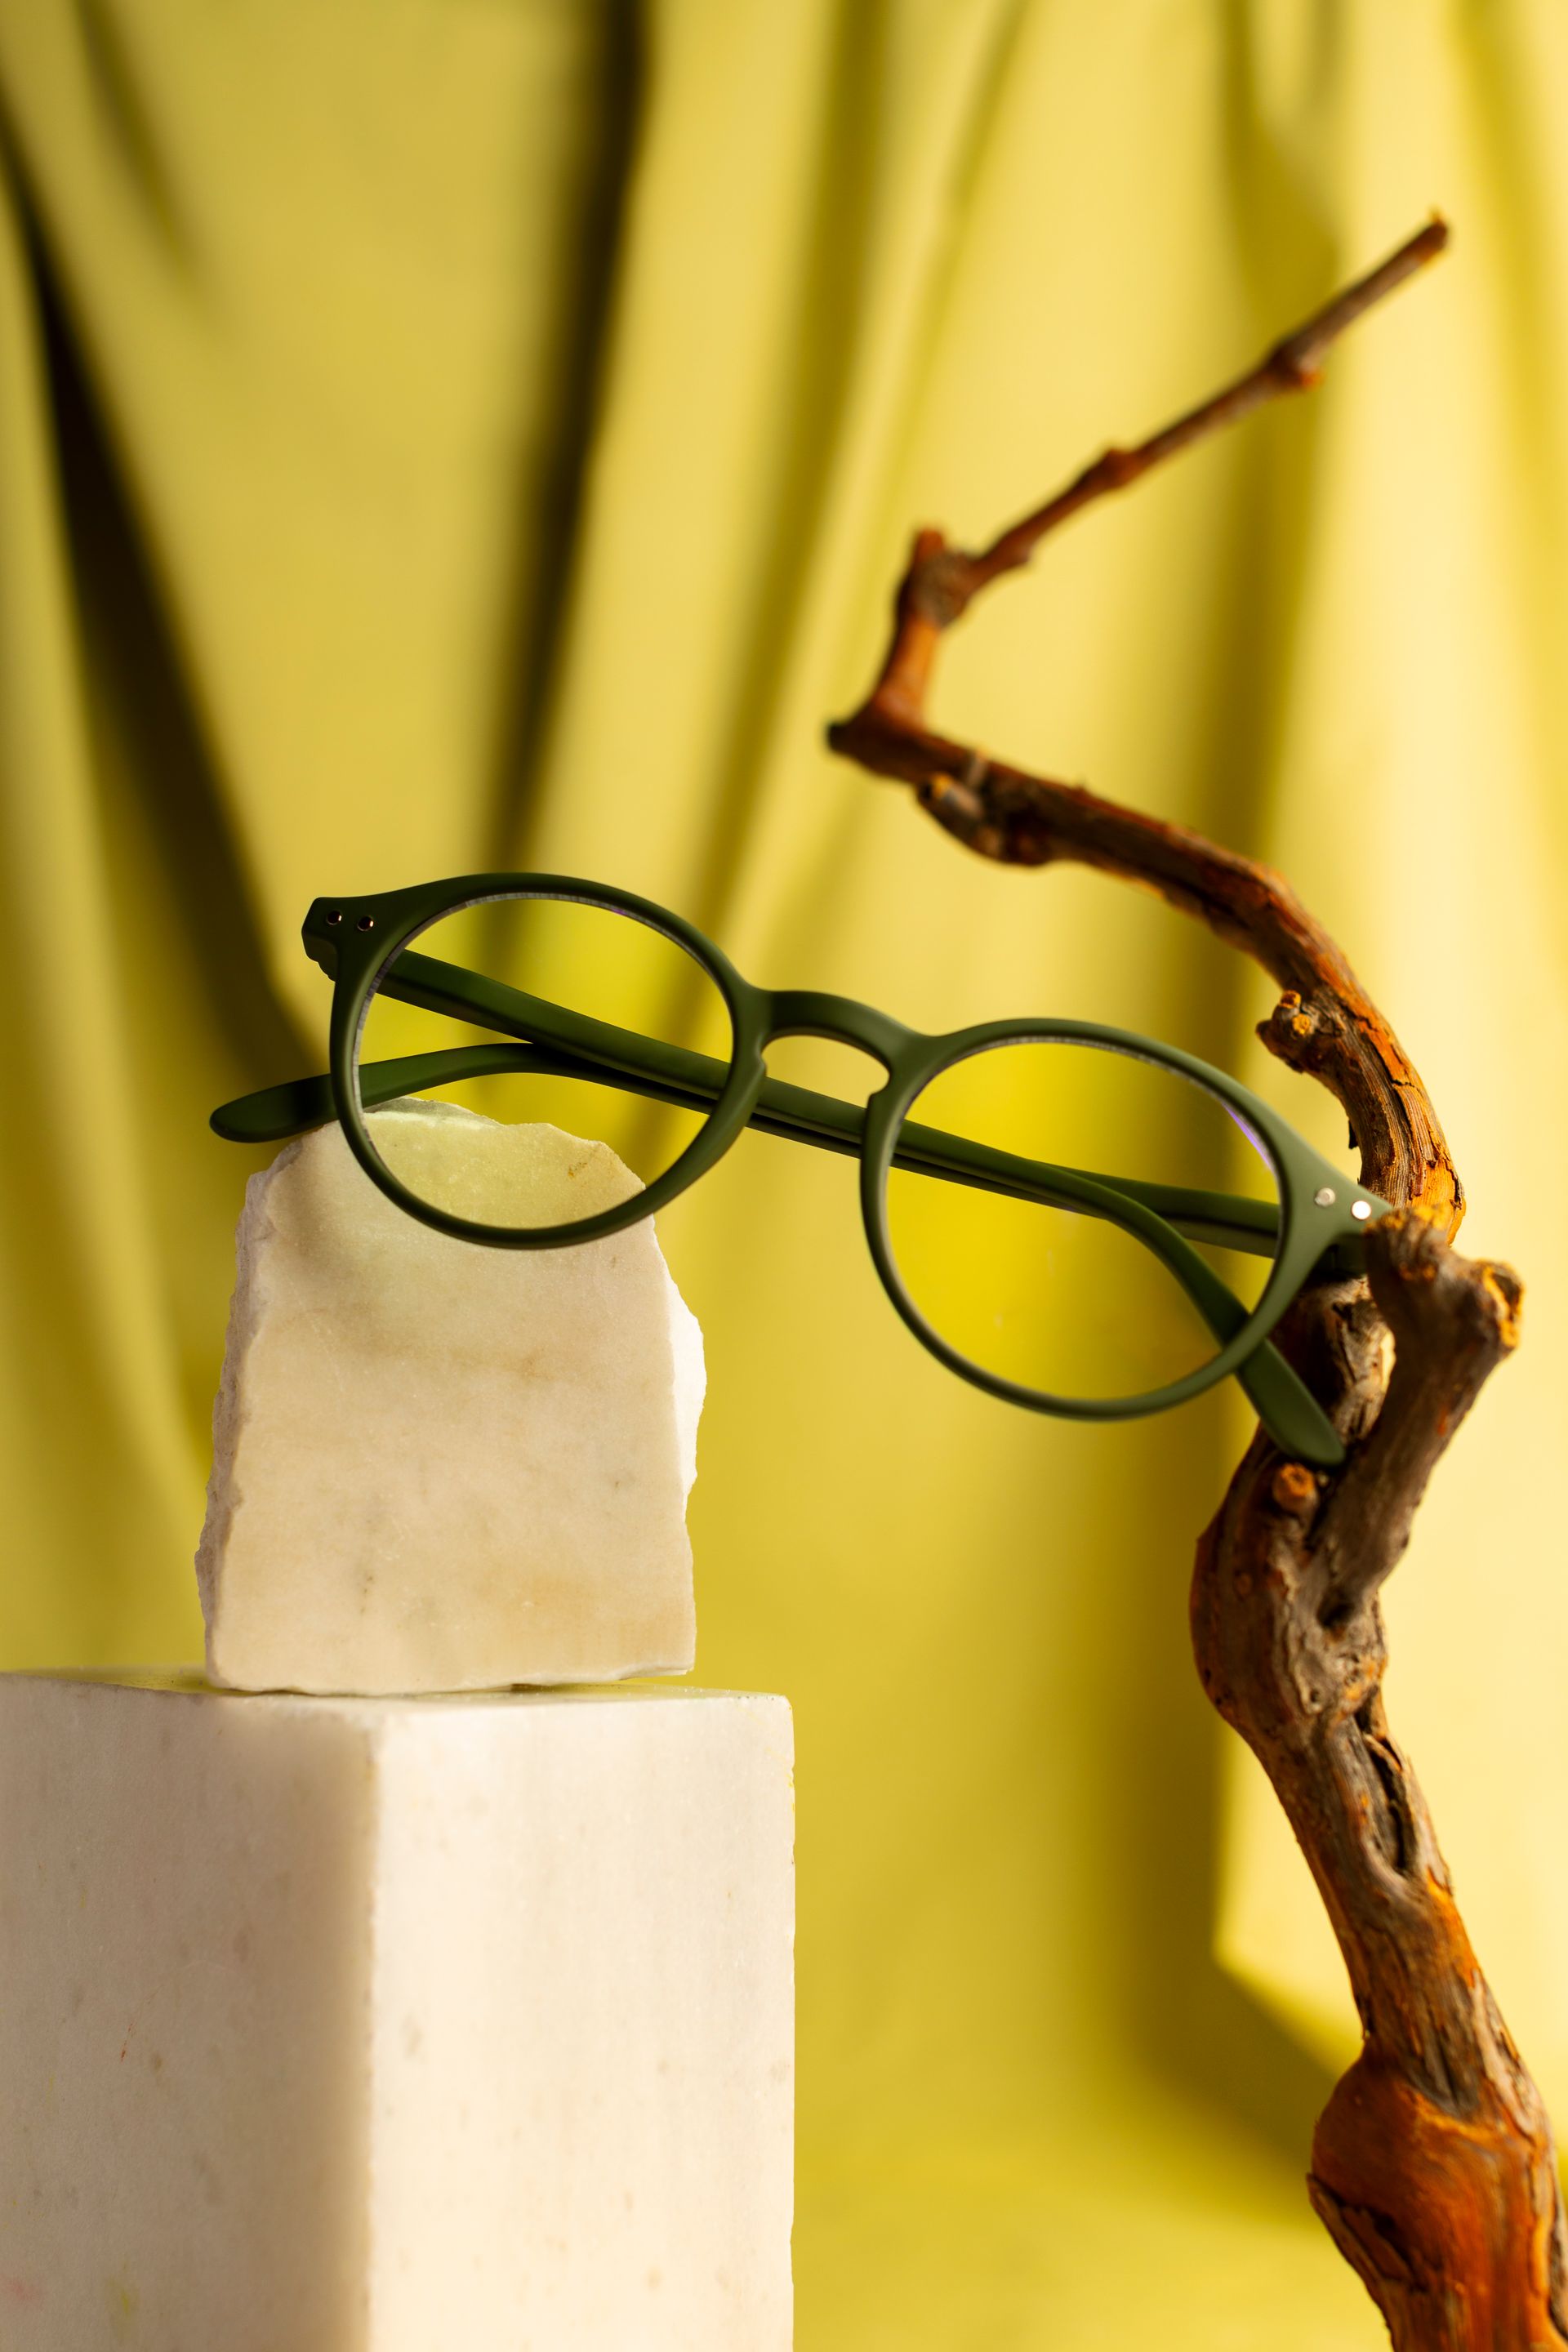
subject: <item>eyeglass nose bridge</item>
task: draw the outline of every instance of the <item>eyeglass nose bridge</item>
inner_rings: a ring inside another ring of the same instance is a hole
[[[763,1045],[794,1034],[816,1036],[859,1049],[877,1061],[890,1076],[900,1057],[918,1040],[917,1034],[891,1017],[857,1001],[822,992],[788,990],[769,992],[764,1001]]]

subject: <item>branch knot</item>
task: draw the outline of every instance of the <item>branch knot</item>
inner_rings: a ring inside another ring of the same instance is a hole
[[[947,545],[936,533],[929,535],[937,539],[937,545],[921,547],[911,564],[907,585],[907,613],[939,631],[944,631],[962,616],[976,590],[974,558],[963,550]]]

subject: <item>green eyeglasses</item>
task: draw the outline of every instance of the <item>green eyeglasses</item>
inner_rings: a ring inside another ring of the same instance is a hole
[[[368,898],[318,899],[302,927],[306,951],[334,981],[329,1075],[276,1086],[222,1107],[210,1124],[226,1139],[276,1140],[337,1119],[366,1174],[406,1213],[447,1235],[493,1246],[538,1249],[596,1242],[658,1212],[714,1165],[745,1127],[858,1158],[865,1234],[885,1288],[910,1330],[950,1369],[1001,1399],[1068,1419],[1111,1421],[1165,1410],[1234,1374],[1280,1447],[1321,1469],[1344,1459],[1332,1425],[1268,1336],[1308,1277],[1359,1272],[1364,1231],[1388,1206],[1347,1179],[1250,1091],[1194,1056],[1130,1032],[1071,1021],[1005,1020],[929,1036],[846,997],[752,986],[699,931],[668,911],[616,888],[555,876],[488,873]],[[423,1150],[412,1101],[431,1096],[505,1121],[544,1121],[613,1147],[642,1184],[633,1195],[572,1222],[538,1224],[521,1198],[514,1222],[479,1221],[452,1190],[451,1157]],[[768,1076],[767,1046],[798,1034],[857,1046],[883,1066],[887,1080],[864,1107]]]

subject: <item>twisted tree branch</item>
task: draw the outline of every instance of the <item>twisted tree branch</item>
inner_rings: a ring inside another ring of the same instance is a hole
[[[992,758],[931,728],[925,709],[940,639],[985,585],[1026,562],[1039,541],[1086,506],[1282,392],[1310,385],[1334,337],[1445,247],[1447,229],[1436,219],[1268,352],[1253,371],[1131,450],[1109,449],[1053,498],[973,554],[921,530],[898,592],[890,643],[875,687],[859,709],[827,730],[831,746],[872,772],[910,784],[927,813],[971,850],[1001,862],[1037,866],[1067,859],[1144,886],[1254,958],[1283,991],[1258,1034],[1286,1065],[1326,1086],[1347,1112],[1366,1184],[1398,1210],[1368,1234],[1368,1279],[1319,1283],[1301,1297],[1280,1334],[1347,1443],[1345,1465],[1328,1476],[1284,1458],[1259,1430],[1198,1549],[1190,1603],[1195,1657],[1207,1696],[1263,1762],[1307,1856],[1344,1956],[1364,2033],[1362,2056],[1338,2086],[1315,2132],[1309,2189],[1314,2207],[1378,2304],[1401,2352],[1568,2352],[1568,2250],[1550,2122],[1472,1954],[1418,1782],[1386,1726],[1381,1687],[1386,1654],[1378,1593],[1401,1556],[1432,1471],[1490,1372],[1518,1343],[1521,1284],[1506,1267],[1465,1261],[1452,1247],[1464,1198],[1438,1120],[1416,1070],[1336,944],[1277,873],[1183,828]]]

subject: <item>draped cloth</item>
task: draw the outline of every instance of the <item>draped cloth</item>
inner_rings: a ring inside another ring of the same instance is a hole
[[[1326,383],[1084,520],[972,614],[946,647],[936,714],[947,730],[1203,829],[1281,866],[1343,943],[1428,1080],[1473,1202],[1466,1239],[1525,1273],[1526,1337],[1443,1465],[1390,1597],[1392,1720],[1422,1772],[1479,1952],[1550,2101],[1568,2116],[1567,1591],[1552,1512],[1568,1388],[1568,1270],[1563,1234],[1568,570],[1568,19],[1552,0],[0,0],[0,979],[4,991],[1,1664],[195,1657],[194,1549],[246,1157],[205,1129],[220,1098],[321,1065],[327,991],[296,937],[310,898],[502,866],[590,874],[679,908],[761,982],[845,991],[931,1030],[1017,1012],[1137,1026],[1226,1065],[1337,1145],[1327,1103],[1262,1057],[1263,978],[1153,899],[1082,872],[989,867],[822,747],[821,724],[864,691],[913,525],[979,541],[1111,438],[1132,439],[1205,393],[1441,205],[1455,250],[1336,352]],[[813,2352],[1089,2347],[1372,2347],[1380,2325],[1304,2204],[1309,2125],[1354,2035],[1341,1967],[1306,1874],[1254,1765],[1203,1704],[1185,1643],[1189,1553],[1248,1427],[1234,1392],[1114,1429],[1044,1422],[972,1391],[913,1344],[866,1259],[850,1165],[752,1136],[660,1222],[666,1253],[707,1330],[711,1387],[693,1507],[703,1682],[787,1692],[799,1741],[799,2342]],[[773,1067],[865,1094],[877,1076],[845,1050],[783,1046]]]

